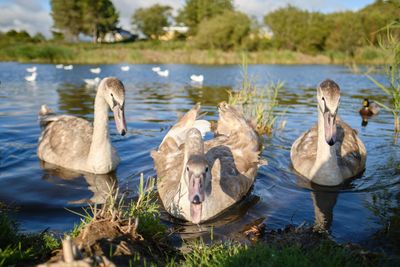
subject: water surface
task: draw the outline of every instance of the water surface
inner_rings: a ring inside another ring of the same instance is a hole
[[[393,210],[398,208],[400,173],[399,167],[400,146],[393,142],[393,121],[390,113],[384,111],[369,121],[367,127],[362,127],[358,112],[363,98],[367,97],[384,102],[388,101],[387,97],[364,76],[349,73],[346,67],[318,65],[253,65],[248,67],[250,74],[261,87],[272,81],[285,81],[285,87],[279,95],[279,111],[285,114],[279,121],[286,121],[285,128],[264,139],[264,149],[262,156],[269,164],[260,168],[251,196],[243,203],[224,216],[203,227],[203,231],[209,231],[209,225],[214,225],[216,234],[227,235],[258,219],[264,220],[268,228],[280,228],[288,224],[314,223],[325,221],[325,226],[337,241],[365,242],[381,229]],[[88,201],[101,201],[103,196],[100,192],[116,181],[121,189],[135,193],[140,175],[156,176],[149,152],[157,147],[169,128],[179,116],[191,108],[194,103],[201,102],[204,110],[208,111],[207,119],[217,119],[216,104],[228,98],[227,89],[238,89],[242,80],[240,66],[161,65],[171,71],[168,78],[160,77],[150,69],[155,65],[131,65],[130,71],[122,72],[119,65],[102,65],[100,77],[115,76],[122,80],[126,88],[126,116],[128,132],[126,137],[117,136],[114,123],[110,122],[112,143],[117,149],[122,160],[116,172],[109,175],[84,175],[44,165],[36,156],[37,140],[40,134],[37,116],[40,105],[46,103],[58,113],[76,115],[92,121],[95,89],[85,86],[83,79],[96,77],[88,70],[95,65],[75,65],[72,71],[56,69],[54,65],[38,65],[38,77],[35,83],[26,82],[23,77],[27,75],[25,69],[33,64],[0,63],[0,201],[19,207],[15,215],[24,231],[37,232],[49,228],[54,231],[68,231],[80,219],[65,208],[78,211]],[[290,163],[290,147],[296,138],[315,123],[317,114],[315,101],[316,85],[327,77],[333,79],[341,86],[342,94],[339,114],[344,120],[357,130],[368,151],[366,170],[361,177],[353,181],[347,187],[332,189],[310,186],[295,174]],[[203,74],[205,78],[203,86],[191,85],[189,78],[191,74]],[[197,226],[184,228],[184,232],[198,232]],[[183,223],[168,223],[178,229]],[[385,76],[376,74],[376,78],[383,81]]]

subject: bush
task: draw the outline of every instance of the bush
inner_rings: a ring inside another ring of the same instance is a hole
[[[242,47],[245,39],[249,34],[251,30],[251,21],[248,16],[240,12],[226,11],[224,13],[208,20],[206,19],[201,22],[199,26],[198,32],[194,39],[195,46],[205,49],[215,49],[230,50],[236,48]]]

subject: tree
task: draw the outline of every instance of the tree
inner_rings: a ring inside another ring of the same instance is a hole
[[[78,41],[78,36],[81,31],[82,27],[82,18],[83,14],[81,6],[81,1],[77,0],[50,0],[51,8],[51,15],[53,19],[54,23],[53,27],[59,30],[63,33],[67,40],[74,41]]]
[[[140,8],[135,11],[132,17],[132,24],[137,26],[141,31],[149,37],[153,39],[158,39],[159,36],[163,34],[163,27],[169,26],[169,17],[171,16],[171,12],[172,8],[169,6],[167,6],[156,4],[148,8]]]
[[[341,51],[353,57],[356,50],[359,47],[366,44],[366,38],[361,19],[361,16],[357,13],[349,11],[347,12],[336,13],[331,15],[334,22],[332,30],[326,42],[327,48],[332,50]]]
[[[316,52],[324,50],[325,45],[325,41],[330,32],[331,24],[325,15],[317,12],[309,12],[290,5],[286,6],[288,7],[281,8],[273,12],[268,14],[264,17],[264,21],[270,28],[274,34],[273,38],[278,48],[294,50],[305,52]]]
[[[104,34],[109,31],[115,29],[119,19],[119,15],[115,8],[113,4],[110,0],[84,0],[81,1],[83,17],[82,24],[82,32],[85,34],[93,37],[93,42],[97,42],[99,36]]]
[[[245,39],[250,34],[252,22],[246,14],[234,11],[226,11],[221,14],[216,16],[211,19],[202,21],[199,25],[197,34],[194,39],[195,45],[201,48],[209,48],[227,50],[239,47],[241,47]]]
[[[177,21],[183,23],[189,27],[189,35],[194,35],[197,33],[198,25],[205,19],[210,19],[227,11],[234,11],[233,0],[186,0],[184,7],[180,10],[177,17]]]

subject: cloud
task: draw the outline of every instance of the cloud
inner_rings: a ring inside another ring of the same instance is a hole
[[[0,31],[7,31],[11,29],[25,30],[32,34],[39,32],[43,33],[47,37],[51,36],[52,19],[49,13],[49,0],[37,0],[33,1],[21,0],[0,0]],[[279,1],[275,0],[234,0],[235,7],[239,10],[252,16],[256,17],[260,20],[267,13],[290,4],[294,5],[303,9],[325,12],[330,12],[348,9],[355,10],[373,2],[373,0],[354,0],[350,1],[330,0],[283,0]],[[135,9],[142,7],[147,7],[157,3],[171,6],[175,12],[184,5],[185,0],[115,0],[111,0],[120,14],[120,25],[126,29],[131,29],[131,17]]]
[[[7,31],[12,29],[19,30],[25,30],[32,35],[40,32],[48,37],[51,36],[50,32],[52,24],[52,20],[48,9],[44,6],[42,2],[38,1],[31,1],[15,0],[17,1],[4,2],[0,3],[1,16],[0,17],[0,31]]]

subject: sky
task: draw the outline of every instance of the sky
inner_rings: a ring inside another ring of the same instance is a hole
[[[0,31],[7,31],[11,29],[22,30],[27,30],[30,34],[43,33],[47,38],[51,36],[52,19],[50,15],[50,0],[0,0]],[[261,21],[263,16],[267,13],[289,4],[312,11],[318,11],[326,13],[331,12],[347,10],[357,10],[375,1],[373,0],[281,0],[234,0],[235,7],[239,10],[257,18]],[[135,9],[142,7],[147,7],[159,3],[170,6],[177,10],[184,5],[185,0],[111,0],[120,14],[120,26],[127,30],[131,30],[130,19]]]

